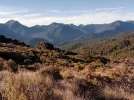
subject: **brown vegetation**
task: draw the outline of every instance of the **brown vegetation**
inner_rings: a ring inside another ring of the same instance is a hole
[[[68,52],[54,48],[51,44],[48,44],[41,42],[33,48],[12,43],[0,43],[0,99],[9,100],[133,100],[134,96],[134,70],[133,65],[134,67],[133,59],[129,56],[124,59],[120,56],[122,60],[109,59],[108,55],[104,56],[98,55],[93,56],[84,51],[84,49],[79,53]],[[124,41],[122,46],[119,47],[123,48],[127,46],[132,46],[132,42]],[[129,51],[132,52],[132,50]]]

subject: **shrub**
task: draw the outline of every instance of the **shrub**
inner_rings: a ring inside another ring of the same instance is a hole
[[[45,67],[39,70],[39,74],[40,72],[43,76],[47,75],[51,75],[54,79],[58,80],[63,78],[62,77],[60,73],[59,68],[56,66],[45,66]]]
[[[71,79],[63,80],[60,82],[60,86],[58,86],[58,87],[54,89],[54,93],[57,95],[59,95],[62,99],[63,100],[99,100],[97,94],[98,91],[96,90],[97,88],[93,85],[92,84],[85,81],[86,80],[82,80],[75,78]]]
[[[134,94],[130,94],[132,93],[127,92],[120,86],[111,86],[111,87],[107,85],[102,89],[102,94],[105,99],[106,100],[133,100],[134,96]]]
[[[4,61],[4,66],[3,64],[4,69],[7,69],[14,72],[17,72],[18,68],[15,62],[11,59],[7,60],[9,61]]]
[[[4,94],[5,98],[7,98],[9,100],[47,100],[45,99],[49,100],[47,98],[51,99],[54,98],[52,91],[53,85],[53,81],[51,77],[49,76],[42,77],[40,74],[29,72],[21,72],[17,74],[15,74],[11,73],[7,76],[5,81],[4,84]]]

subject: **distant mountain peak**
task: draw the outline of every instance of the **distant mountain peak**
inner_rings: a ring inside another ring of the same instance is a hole
[[[81,24],[78,26],[83,27],[86,25]]]
[[[77,26],[72,23],[68,25],[73,26]]]
[[[21,26],[23,25],[19,22],[15,20],[10,20],[4,24],[8,25],[9,29],[13,27],[14,25],[14,27]]]
[[[61,23],[54,22],[49,25],[63,25],[65,24]]]
[[[12,24],[19,23],[20,24],[18,21],[14,20],[10,20],[5,23],[7,24]]]
[[[71,41],[83,41],[86,39],[103,38],[101,37],[109,36],[125,32],[134,31],[134,21],[124,21],[118,20],[110,23],[98,24],[86,24],[88,25],[80,24],[81,25],[67,24],[54,22],[48,25],[37,25],[30,27],[26,26],[15,20],[10,20],[4,24],[0,24],[0,33],[6,36],[11,38],[21,40],[19,41],[24,41],[28,43],[33,46],[37,42],[43,41],[50,42],[56,45],[62,43],[62,42]]]

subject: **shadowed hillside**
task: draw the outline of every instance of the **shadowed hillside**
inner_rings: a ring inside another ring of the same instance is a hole
[[[85,41],[86,40],[99,38],[103,38],[107,36],[111,36],[125,32],[129,32],[134,31],[134,22],[132,21],[117,21],[107,24],[93,24],[81,25],[83,24],[76,26],[78,25],[70,24],[56,23],[54,22],[49,25],[37,25],[30,27],[24,25],[17,21],[13,20],[9,20],[9,21],[3,24],[0,24],[0,34],[3,35],[4,35],[9,38],[16,39],[20,41],[23,41],[28,44],[32,46],[34,46],[37,42],[41,42],[42,41],[51,43],[55,45],[57,45],[68,42],[72,43],[72,41],[75,42]]]
[[[115,58],[119,59],[128,58],[126,57],[130,58],[134,58],[133,53],[134,55],[133,47],[134,49],[134,34],[133,32],[130,32],[126,33],[118,35],[111,37],[105,37],[107,38],[93,40],[82,42],[71,44],[66,44],[61,47],[62,48],[68,50],[76,51],[77,52],[82,53],[82,52],[89,55],[94,56],[102,56],[109,57],[115,59]]]
[[[0,89],[1,93],[0,98],[7,100],[23,100],[82,100],[133,100],[134,94],[134,86],[133,88],[134,79],[133,75],[134,71],[133,64],[134,66],[133,58],[132,53],[133,55],[133,33],[129,34],[120,35],[115,37],[104,39],[105,40],[100,39],[86,43],[85,45],[80,44],[80,46],[75,48],[76,52],[67,51],[56,48],[50,43],[41,42],[37,43],[34,47],[27,46],[27,45],[16,40],[13,40],[0,35]],[[113,55],[114,52],[117,55]],[[90,43],[90,45],[87,44]]]

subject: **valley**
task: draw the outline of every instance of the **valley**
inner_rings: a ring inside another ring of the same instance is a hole
[[[23,42],[27,43],[28,45],[35,46],[36,43],[42,41],[51,43],[57,46],[58,45],[64,43],[73,41],[74,42],[78,42],[87,40],[92,39],[101,38],[118,34],[126,32],[129,32],[134,31],[134,22],[132,21],[117,21],[107,24],[96,24],[78,25],[70,24],[56,23],[54,22],[48,25],[37,25],[30,27],[26,26],[15,20],[9,20],[8,22],[0,24],[0,34],[10,38],[16,39]]]

